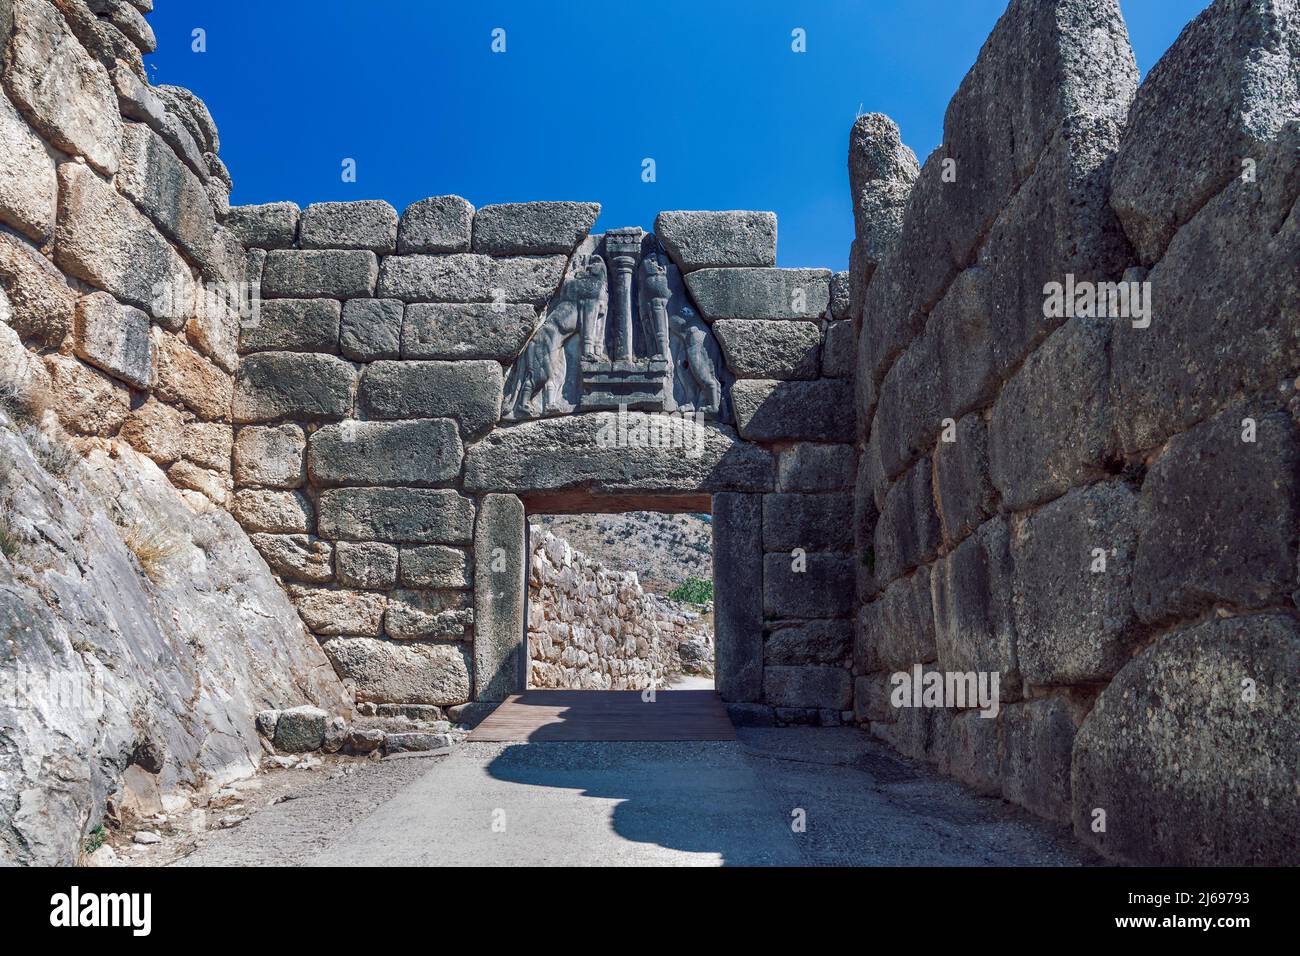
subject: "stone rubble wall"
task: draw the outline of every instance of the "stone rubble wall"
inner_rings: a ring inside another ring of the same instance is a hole
[[[643,590],[635,572],[611,570],[571,547],[566,540],[534,524],[530,530],[531,549],[528,617],[529,687],[610,690],[638,690],[667,687],[670,677],[685,672],[712,674],[712,630],[698,611]],[[683,661],[682,644],[690,647]]]
[[[1297,863],[1300,626],[1297,622],[1297,536],[1300,531],[1300,227],[1295,206],[1300,187],[1300,13],[1293,0],[1217,0],[1189,25],[1141,85],[1115,0],[1013,0],[947,108],[943,143],[920,167],[887,117],[864,115],[852,129],[849,163],[857,220],[849,288],[857,329],[858,464],[854,520],[860,605],[853,653],[855,719],[895,747],[975,786],[1058,821],[1111,859],[1167,864]],[[928,670],[1000,672],[1002,706],[996,720],[966,710],[893,707],[889,677],[916,664]],[[1147,280],[1153,306],[1149,328],[1125,318],[1044,317],[1045,285],[1075,281]]]

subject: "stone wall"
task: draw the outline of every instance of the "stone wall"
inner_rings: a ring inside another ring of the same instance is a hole
[[[1295,785],[1298,718],[1297,534],[1300,529],[1300,316],[1297,309],[1300,13],[1292,0],[1217,0],[1189,26],[1141,84],[1115,0],[1013,0],[946,111],[943,144],[920,167],[887,117],[864,115],[852,129],[849,162],[856,214],[851,310],[860,331],[856,375],[859,457],[854,519],[861,605],[854,648],[855,714],[875,735],[971,784],[1064,823],[1110,858],[1156,863],[1294,863],[1300,804]],[[919,664],[932,671],[1000,673],[1002,706],[996,720],[965,710],[892,707],[890,675]],[[1150,314],[1088,311],[1084,282],[1149,282]],[[1050,283],[1074,284],[1073,313],[1049,308]]]
[[[712,674],[712,629],[698,611],[643,590],[635,572],[611,570],[571,547],[566,540],[535,525],[530,530],[530,564],[528,617],[529,687],[610,690],[664,688],[678,673]]]

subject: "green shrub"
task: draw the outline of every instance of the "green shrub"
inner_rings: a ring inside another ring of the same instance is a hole
[[[713,583],[711,579],[701,579],[694,577],[689,577],[681,585],[669,594],[671,600],[699,605],[710,604],[713,600]]]

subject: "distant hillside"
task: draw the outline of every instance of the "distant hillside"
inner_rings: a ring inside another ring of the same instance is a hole
[[[626,514],[529,516],[533,523],[542,525],[570,542],[573,546],[611,569],[636,571],[645,590],[666,595],[690,576],[709,580],[712,576],[712,546],[710,516],[695,514],[666,514],[654,512],[631,512]]]

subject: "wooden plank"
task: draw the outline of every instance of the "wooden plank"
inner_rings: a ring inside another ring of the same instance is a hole
[[[659,690],[652,702],[643,700],[638,691],[530,690],[511,696],[477,726],[467,738],[469,742],[588,741],[660,741],[735,740],[735,730],[715,690]]]

